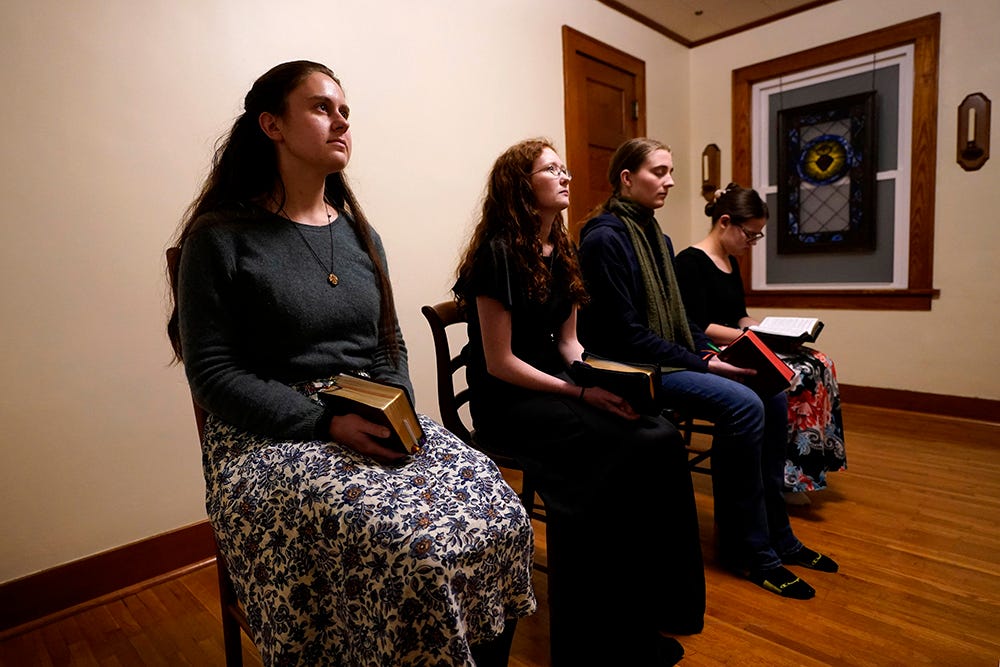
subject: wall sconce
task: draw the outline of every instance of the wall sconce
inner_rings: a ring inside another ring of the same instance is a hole
[[[703,197],[710,203],[713,201],[715,191],[721,188],[720,179],[720,166],[721,152],[719,147],[713,143],[706,146],[702,154],[702,187],[701,192]]]
[[[959,106],[958,113],[957,161],[960,166],[967,171],[977,170],[989,159],[989,141],[991,106],[991,101],[982,93],[975,93],[967,96]]]

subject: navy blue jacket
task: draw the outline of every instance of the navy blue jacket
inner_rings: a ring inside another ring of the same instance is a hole
[[[695,371],[706,372],[709,364],[701,358],[710,349],[709,340],[699,326],[688,320],[696,350],[706,351],[700,354],[690,351],[683,345],[663,339],[648,327],[646,312],[646,295],[637,258],[625,226],[616,215],[605,213],[588,221],[582,230],[579,251],[580,264],[591,302],[579,312],[578,334],[585,349],[595,354],[618,360],[649,363]],[[664,235],[672,263],[674,254],[671,238]]]

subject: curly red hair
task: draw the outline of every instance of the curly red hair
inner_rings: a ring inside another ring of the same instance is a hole
[[[494,240],[501,240],[505,242],[518,266],[523,270],[528,298],[537,302],[546,301],[555,280],[567,292],[571,301],[578,305],[587,302],[587,297],[575,252],[560,213],[552,227],[549,239],[555,249],[556,262],[550,272],[542,258],[542,243],[539,237],[540,214],[531,182],[531,172],[535,161],[546,148],[556,151],[549,139],[537,138],[523,141],[510,147],[497,158],[490,172],[480,218],[458,269],[459,284],[467,284],[471,278],[473,263],[480,248]],[[456,294],[459,304],[463,303],[462,294]]]

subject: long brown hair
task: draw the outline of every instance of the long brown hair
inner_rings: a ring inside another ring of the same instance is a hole
[[[323,73],[341,86],[340,81],[326,65],[308,61],[292,61],[275,66],[256,80],[244,99],[244,111],[235,121],[229,133],[219,140],[211,170],[200,191],[185,213],[174,242],[181,251],[188,238],[201,228],[211,224],[214,217],[204,214],[222,210],[253,209],[253,203],[273,196],[280,205],[284,203],[285,191],[278,165],[276,148],[260,127],[257,120],[264,111],[280,117],[286,111],[288,95],[306,78],[316,72]],[[395,309],[391,285],[374,241],[368,221],[342,173],[328,174],[325,181],[325,196],[328,202],[347,218],[356,236],[373,263],[380,294],[379,332],[382,339],[387,341],[393,361],[399,360],[399,343],[396,333]],[[168,263],[167,271],[170,288],[171,308],[167,331],[177,361],[182,361],[177,302],[179,255],[176,262]]]
[[[539,303],[548,298],[554,278],[563,281],[571,302],[578,304],[586,302],[587,298],[576,257],[560,213],[552,226],[549,240],[555,248],[556,263],[551,274],[542,258],[542,243],[539,237],[540,215],[531,181],[531,172],[535,161],[546,148],[555,150],[551,142],[543,138],[524,140],[509,148],[497,158],[490,172],[480,217],[458,269],[459,284],[467,284],[471,278],[475,259],[480,248],[494,240],[505,241],[518,267],[523,270],[528,298]],[[456,293],[459,306],[465,306],[462,293]]]

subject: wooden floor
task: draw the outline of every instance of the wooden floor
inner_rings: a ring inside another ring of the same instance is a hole
[[[710,479],[700,474],[695,478],[708,582],[708,614],[702,634],[680,638],[687,652],[681,666],[738,665],[782,666],[869,665],[997,666],[1000,659],[1000,431],[998,425],[851,405],[845,408],[849,470],[831,475],[829,490],[813,494],[810,507],[792,508],[793,526],[802,541],[833,556],[842,566],[838,574],[801,572],[819,592],[811,601],[785,600],[718,569],[714,559]],[[171,579],[107,598],[102,602],[0,636],[0,665],[14,667],[41,665],[224,665],[214,565],[209,563]],[[545,576],[535,573],[540,612],[519,623],[510,667],[548,667],[547,612],[545,605]],[[261,664],[249,642],[244,645],[247,666]],[[544,526],[538,526],[539,557],[544,558]]]

